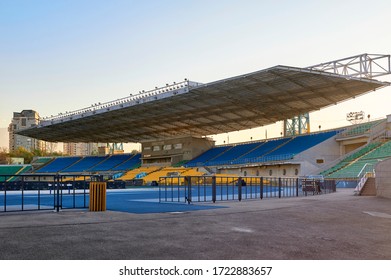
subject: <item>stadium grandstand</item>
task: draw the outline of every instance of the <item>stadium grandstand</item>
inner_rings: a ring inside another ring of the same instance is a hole
[[[141,164],[141,154],[128,154],[97,156],[42,158],[37,158],[28,166],[4,166],[0,174],[19,174],[23,172],[40,175],[56,173],[67,174],[102,174],[113,180],[122,181],[127,185],[155,185],[159,183],[161,177],[194,176],[208,175],[233,176],[275,176],[286,177],[305,176],[309,174],[321,175],[327,178],[342,180],[357,180],[366,166],[366,170],[373,169],[376,163],[385,159],[391,158],[391,121],[390,117],[386,119],[377,120],[321,132],[228,145],[223,145],[212,147],[193,159],[178,166],[174,166],[163,163]],[[42,163],[38,168],[37,163]]]
[[[15,175],[27,173],[31,171],[31,165],[0,165],[0,182],[9,181],[15,180],[14,179],[13,175]]]
[[[161,177],[190,176],[210,174],[232,176],[269,176],[294,177],[315,175],[344,180],[357,180],[365,170],[373,169],[377,162],[391,158],[391,116],[381,119],[314,133],[310,133],[308,128],[302,135],[293,131],[278,138],[216,146],[210,135],[252,128],[270,124],[323,108],[354,97],[388,86],[389,82],[379,81],[373,78],[390,74],[390,56],[365,54],[304,68],[277,66],[263,70],[205,84],[188,81],[173,84],[114,101],[43,119],[36,127],[18,131],[19,134],[48,141],[75,142],[141,142],[141,153],[135,154],[46,158],[36,158],[28,172],[33,174],[62,173],[70,174],[75,173],[102,174],[111,180],[122,181],[129,185],[158,185]],[[380,65],[385,61],[385,66]]]

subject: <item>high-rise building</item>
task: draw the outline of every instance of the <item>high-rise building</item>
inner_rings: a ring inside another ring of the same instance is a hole
[[[99,144],[97,143],[64,143],[63,146],[63,153],[67,155],[74,156],[76,156],[97,155],[98,153],[98,148]],[[101,144],[99,145],[103,145],[105,144]]]
[[[17,130],[29,128],[38,125],[40,119],[39,115],[36,111],[32,110],[24,110],[21,112],[14,112],[13,117],[10,124],[8,128],[9,136],[9,151],[11,152],[15,151],[19,147],[23,147],[29,151],[36,149],[42,149],[43,141],[29,137],[18,135],[16,133]]]

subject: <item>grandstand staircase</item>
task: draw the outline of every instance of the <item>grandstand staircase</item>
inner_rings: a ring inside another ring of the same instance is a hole
[[[211,168],[212,167],[205,166],[201,167],[207,171],[207,173],[211,174],[216,173],[216,170]]]
[[[23,173],[28,172],[32,169],[32,166],[30,165],[25,165],[27,166],[23,166],[20,170],[15,173],[15,175],[19,175]],[[8,182],[12,182],[12,181],[16,180],[16,177],[14,176],[12,177],[7,180]]]
[[[245,153],[233,160],[242,159],[240,158],[245,158],[246,156],[247,155],[257,149],[264,145],[266,142],[267,141],[262,142],[258,145],[252,149]]]
[[[64,169],[64,170],[68,168],[70,168],[75,165],[77,164],[85,158],[81,156],[79,160],[68,166]]]
[[[361,190],[359,194],[361,196],[376,196],[377,194],[376,186],[375,182],[375,178],[368,178],[366,182]]]
[[[132,154],[132,156],[128,159],[124,161],[119,163],[110,169],[114,169],[119,166],[125,164],[130,161],[133,160],[136,155],[137,154]],[[137,166],[136,168],[138,168]]]
[[[216,157],[211,158],[204,163],[211,162],[215,159],[228,152],[233,148],[236,146],[231,146],[231,147],[223,151],[215,156]]]
[[[94,168],[104,163],[110,159],[110,156],[111,155],[107,156],[101,161],[91,167],[90,167],[86,170],[84,170],[88,172],[94,170]]]
[[[288,140],[289,141],[284,142],[273,149],[269,151],[261,156],[259,157],[264,157],[270,154],[284,146],[293,140],[296,137],[293,137]]]
[[[49,164],[56,159],[54,158],[56,157],[51,157],[53,158],[37,158],[37,159],[32,161],[31,164],[32,168],[31,172],[35,172],[35,170],[37,170],[43,167],[44,167]]]

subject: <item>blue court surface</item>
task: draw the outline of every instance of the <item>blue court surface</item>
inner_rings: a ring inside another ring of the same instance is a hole
[[[179,212],[214,209],[223,207],[221,206],[193,204],[187,204],[183,202],[163,202],[159,203],[159,189],[157,188],[147,189],[144,188],[140,189],[118,190],[107,192],[107,210],[135,213],[156,213]]]
[[[159,188],[132,188],[134,189],[107,190],[107,210],[141,214],[144,213],[156,213],[179,212],[213,209],[224,207],[208,204],[188,204],[184,202],[163,202],[159,203]],[[17,191],[7,191],[5,197],[4,192],[0,192],[0,211],[4,211],[4,205],[6,205],[6,211],[35,210],[47,210],[54,209],[57,197],[48,191],[41,191],[38,195],[38,191],[24,191],[24,193]],[[72,191],[69,192],[64,190],[60,198],[60,205],[62,205],[62,209],[75,208],[81,208],[88,207],[89,201],[89,196],[87,192],[85,195],[83,190],[78,190],[74,196]]]

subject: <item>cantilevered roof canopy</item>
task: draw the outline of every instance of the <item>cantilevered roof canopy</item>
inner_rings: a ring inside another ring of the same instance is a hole
[[[101,104],[75,112],[57,116],[41,122],[39,126],[17,132],[19,134],[52,142],[139,142],[156,139],[188,135],[203,136],[241,130],[267,125],[305,113],[320,109],[388,85],[388,83],[370,79],[353,77],[306,68],[299,68],[283,66],[276,66],[271,68],[239,76],[205,84],[199,84],[191,82],[145,93],[133,98],[126,98],[106,104]]]

